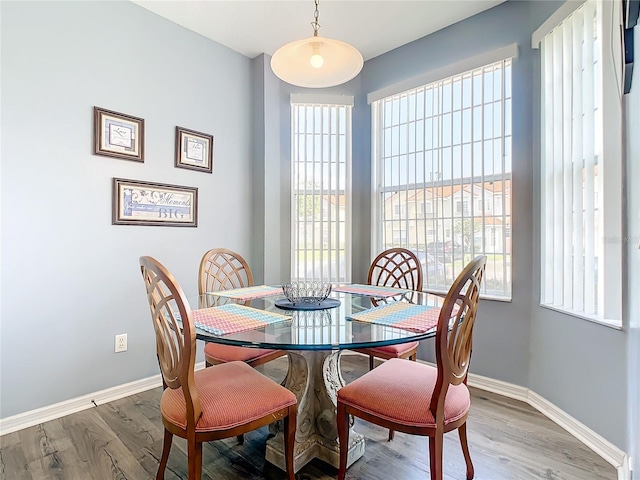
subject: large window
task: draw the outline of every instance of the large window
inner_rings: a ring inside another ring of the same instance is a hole
[[[351,112],[352,105],[328,103],[327,101],[313,102],[307,96],[295,95],[292,99],[292,266],[291,278],[296,280],[342,282],[350,281],[350,236]]]
[[[375,250],[379,251],[391,247],[404,247],[416,251],[423,264],[425,290],[446,292],[457,275],[472,258],[481,253],[489,256],[483,287],[485,296],[507,299],[511,297],[511,130],[511,58],[505,59],[447,77],[431,83],[373,101],[373,126],[376,190]]]
[[[541,177],[541,305],[595,320],[619,323],[621,303],[621,182],[620,97],[615,62],[612,57],[612,33],[616,31],[614,7],[619,3],[590,0],[552,26],[540,39],[542,80]]]

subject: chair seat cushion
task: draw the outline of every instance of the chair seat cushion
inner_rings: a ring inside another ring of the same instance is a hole
[[[205,357],[208,362],[214,364],[236,361],[250,362],[271,354],[275,352],[275,350],[233,346],[209,342],[205,344],[204,351]]]
[[[202,415],[196,426],[196,431],[209,431],[224,430],[245,424],[263,417],[270,413],[295,404],[297,399],[293,393],[243,362],[237,361],[223,364],[194,372],[195,383],[202,407]],[[161,412],[165,419],[181,428],[186,429],[186,404],[182,388],[174,389],[166,388],[163,393],[160,404]]]
[[[378,417],[408,426],[425,427],[435,427],[435,419],[430,409],[430,404],[437,378],[437,369],[429,365],[396,359],[391,359],[342,388],[338,392],[338,401]],[[452,385],[448,389],[444,404],[445,425],[461,418],[467,414],[470,406],[470,396],[466,384]]]
[[[418,348],[419,344],[418,342],[410,342],[408,343],[399,344],[380,347],[375,347],[362,350],[361,351],[370,355],[385,358],[398,358],[405,354],[409,353],[413,350]]]

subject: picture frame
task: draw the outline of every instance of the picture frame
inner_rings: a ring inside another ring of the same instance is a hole
[[[94,106],[94,154],[140,162],[144,162],[144,119]]]
[[[208,134],[176,126],[175,167],[187,169],[209,173],[213,173],[213,152],[214,136]]]
[[[166,184],[151,182],[118,178],[113,178],[112,224],[117,225],[181,226],[186,227],[197,227],[198,219],[198,188],[192,187]]]

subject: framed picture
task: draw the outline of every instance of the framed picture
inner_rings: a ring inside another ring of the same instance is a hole
[[[124,159],[141,162],[144,162],[144,119],[100,108],[94,106],[94,154]]]
[[[190,130],[180,127],[176,127],[176,150],[175,167],[189,169],[209,173],[213,173],[213,136],[203,133]]]
[[[189,187],[115,178],[113,178],[113,200],[112,223],[116,225],[144,225],[197,227],[198,208],[197,210],[198,189],[194,187]]]

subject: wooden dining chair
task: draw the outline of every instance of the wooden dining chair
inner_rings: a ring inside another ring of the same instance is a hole
[[[423,273],[420,261],[412,251],[404,248],[391,248],[380,253],[370,265],[367,282],[371,285],[382,286],[418,291],[422,291],[422,277]],[[393,358],[416,360],[419,343],[414,341],[409,343],[355,350],[369,356],[369,370],[374,369],[374,359],[379,358],[387,360]]]
[[[139,258],[155,333],[157,353],[164,388],[160,402],[160,408],[164,430],[163,448],[156,479],[163,480],[174,434],[187,440],[188,480],[200,480],[202,475],[202,443],[240,435],[284,418],[285,454],[288,479],[294,480],[293,461],[297,406],[296,395],[243,362],[230,362],[215,368],[207,368],[194,372],[196,353],[196,334],[192,319],[192,312],[182,290],[176,280],[161,264],[151,257],[146,256]]]
[[[206,252],[202,258],[199,267],[198,282],[200,295],[206,293],[252,286],[254,285],[253,275],[249,266],[243,257],[237,253],[224,248],[215,248]],[[260,365],[285,355],[285,351],[281,350],[263,349],[244,347],[239,347],[208,342],[204,348],[206,366],[216,365],[232,361],[242,361],[253,367]]]
[[[487,256],[478,256],[468,264],[458,276],[449,290],[439,316],[436,335],[436,367],[416,362],[406,362],[396,359],[391,359],[340,389],[337,394],[337,417],[340,451],[340,461],[338,480],[345,480],[349,431],[349,415],[353,415],[386,428],[411,434],[429,436],[430,480],[443,480],[443,434],[457,428],[466,464],[466,479],[472,480],[474,472],[467,441],[466,422],[470,405],[470,395],[466,383],[472,348],[472,334],[476,317],[481,284]]]

